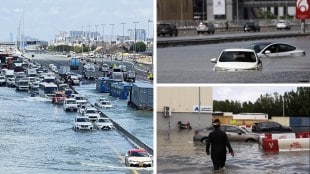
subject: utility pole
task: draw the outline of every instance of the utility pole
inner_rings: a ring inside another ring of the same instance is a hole
[[[101,24],[103,28],[102,31],[102,40],[104,44],[104,28],[105,24]]]
[[[88,56],[90,53],[90,26],[92,25],[88,25],[89,30],[88,35]]]
[[[96,29],[95,37],[95,41],[97,47],[97,27],[100,25],[95,25],[95,31]]]

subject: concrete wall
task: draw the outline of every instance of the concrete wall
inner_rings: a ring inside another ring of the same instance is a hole
[[[193,112],[193,106],[195,105],[199,105],[199,97],[200,99],[200,105],[203,106],[208,106],[213,107],[212,87],[157,87],[157,112],[163,112],[164,106],[169,106],[171,109],[172,113],[176,112],[191,113]],[[200,97],[199,94],[199,90],[200,92]]]
[[[175,130],[179,129],[177,124],[179,120],[180,121],[183,123],[187,123],[189,121],[193,129],[198,128],[202,128],[211,125],[212,121],[212,116],[211,114],[203,113],[171,113],[173,114],[169,117],[167,117],[163,116],[163,112],[157,112],[157,130]]]
[[[271,120],[279,123],[285,126],[290,126],[290,117],[272,117],[272,119]]]

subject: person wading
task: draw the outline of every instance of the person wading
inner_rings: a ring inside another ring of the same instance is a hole
[[[210,144],[211,146],[211,158],[213,163],[214,169],[214,171],[217,171],[221,169],[225,169],[226,155],[227,152],[226,147],[228,148],[229,152],[233,157],[234,155],[234,153],[227,136],[225,132],[220,129],[220,121],[219,119],[215,119],[212,124],[215,129],[209,134],[208,139],[206,146],[206,151],[207,155],[210,155]]]

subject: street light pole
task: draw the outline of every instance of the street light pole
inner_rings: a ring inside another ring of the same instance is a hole
[[[101,24],[103,28],[102,33],[102,40],[104,44],[104,28],[105,24]]]
[[[82,27],[82,40],[81,38],[82,46],[82,58],[83,56],[83,47],[84,33],[84,29],[83,31],[84,27],[83,25]]]
[[[113,26],[116,24],[110,24],[111,26],[111,47],[112,45],[113,33]]]
[[[89,30],[88,35],[88,56],[90,53],[90,26],[92,25],[88,25]]]
[[[95,41],[97,47],[97,27],[100,25],[95,25],[96,32],[95,35]]]
[[[149,23],[152,23],[153,21],[149,19],[148,20],[148,40],[150,40],[150,36],[149,27]]]
[[[132,22],[135,24],[134,37],[134,56],[136,53],[136,24],[140,22]]]
[[[123,31],[122,44],[122,63],[123,61],[123,54],[124,44],[123,46],[124,42],[124,25],[127,23],[121,23],[123,26]]]

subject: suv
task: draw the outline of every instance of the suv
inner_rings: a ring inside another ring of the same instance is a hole
[[[197,26],[196,30],[198,35],[199,34],[201,33],[202,34],[205,32],[209,33],[207,34],[212,34],[210,33],[214,34],[215,30],[214,24],[211,22],[202,22]]]
[[[254,125],[252,125],[252,132],[262,132],[266,133],[264,132],[277,133],[288,132],[292,132],[292,129],[290,127],[284,126],[276,122],[268,121],[264,121],[266,122],[262,122],[254,123]]]
[[[259,32],[260,31],[260,27],[257,23],[253,22],[247,22],[244,26],[244,32],[249,31],[254,31],[254,32],[258,31]]]
[[[158,24],[157,27],[157,36],[161,36],[162,34],[162,36],[169,35],[172,37],[173,35],[176,36],[178,35],[178,30],[175,24],[171,24],[165,23],[163,24]]]
[[[71,98],[67,98],[64,100],[63,107],[65,111],[74,111],[76,112],[78,108],[78,105],[75,99]]]
[[[253,133],[249,132],[245,129],[243,129],[233,125],[226,125],[224,124],[220,126],[220,129],[225,132],[226,132],[227,136],[230,141],[252,142],[257,142],[258,140],[258,134]],[[206,142],[208,139],[208,134],[214,130],[214,127],[212,126],[206,128],[195,130],[195,134],[193,138],[194,141]]]
[[[77,116],[74,121],[73,129],[76,131],[79,130],[93,130],[93,126],[91,122],[90,123],[87,117],[85,117]]]

